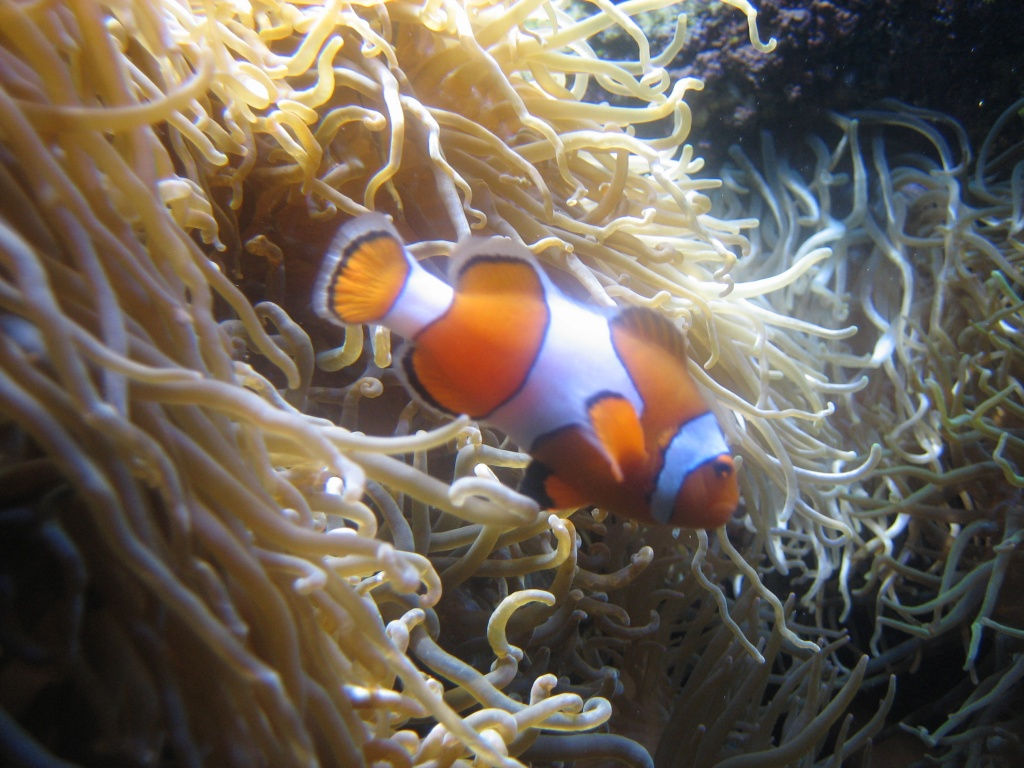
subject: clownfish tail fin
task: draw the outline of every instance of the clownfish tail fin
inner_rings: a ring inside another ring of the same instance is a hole
[[[371,213],[346,222],[336,234],[328,250],[314,288],[314,310],[321,317],[342,324],[378,322],[387,314],[396,301],[409,277],[413,263],[390,219],[379,213]]]

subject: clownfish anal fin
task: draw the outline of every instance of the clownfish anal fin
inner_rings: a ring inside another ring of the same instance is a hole
[[[611,318],[612,325],[634,336],[656,345],[684,362],[687,358],[687,344],[685,335],[666,317],[648,308],[633,306],[624,308]]]
[[[533,263],[514,254],[526,249],[511,242],[475,239],[459,244],[459,265],[453,300],[445,313],[415,336],[413,349],[403,363],[408,381],[425,401],[445,411],[483,418],[514,396],[524,384],[540,351],[550,319],[544,282]]]
[[[626,398],[611,392],[601,392],[591,398],[587,403],[587,408],[593,430],[609,462],[615,482],[622,482],[628,473],[640,470],[648,461],[644,431],[634,407]]]
[[[327,319],[348,324],[375,322],[384,317],[395,303],[408,279],[412,263],[391,221],[382,214],[373,213],[361,216],[348,222],[339,229],[330,246],[314,288],[314,308],[318,315]]]

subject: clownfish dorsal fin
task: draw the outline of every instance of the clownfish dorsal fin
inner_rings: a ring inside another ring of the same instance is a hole
[[[688,358],[686,337],[672,322],[662,315],[645,307],[632,306],[624,308],[612,317],[611,323],[629,333],[659,346],[683,362]]]
[[[663,449],[682,424],[707,411],[707,406],[687,370],[686,338],[670,320],[647,308],[631,307],[623,310],[609,319],[613,346],[635,386],[643,403],[641,417],[648,444],[659,450]]]
[[[644,431],[633,405],[623,396],[610,392],[601,392],[591,398],[587,404],[587,409],[593,431],[601,447],[609,462],[612,474],[616,482],[622,482],[626,475],[643,467],[648,462],[648,454],[645,445]]]
[[[546,279],[526,248],[506,238],[473,238],[459,242],[453,252],[453,300],[444,313],[415,336],[413,346],[403,360],[403,368],[408,382],[424,401],[441,410],[456,414],[465,413],[474,418],[484,418],[516,394],[529,376],[541,348],[550,320]]]

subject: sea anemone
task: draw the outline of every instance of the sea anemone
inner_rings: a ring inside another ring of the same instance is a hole
[[[972,189],[978,209],[947,208],[966,176],[941,140],[939,160],[905,175],[885,166],[884,143],[874,152],[883,209],[871,206],[856,125],[831,152],[818,143],[816,176],[804,184],[779,162],[703,176],[686,140],[693,80],[672,81],[665,68],[685,41],[685,15],[665,51],[652,51],[634,17],[672,5],[664,0],[511,3],[11,3],[0,9],[0,412],[3,757],[11,762],[444,766],[595,759],[697,765],[747,758],[781,766],[840,760],[868,745],[891,707],[890,629],[941,636],[970,615],[978,637],[1020,638],[999,584],[1013,578],[1017,496],[983,492],[993,477],[1019,487],[1020,172],[983,147]],[[687,331],[694,372],[740,457],[744,507],[730,527],[668,535],[594,512],[541,511],[512,489],[528,457],[485,425],[441,421],[410,404],[390,373],[390,339],[382,328],[347,328],[342,339],[308,312],[310,283],[328,239],[341,220],[368,209],[387,210],[419,258],[442,257],[469,232],[500,233],[526,243],[570,294],[606,306],[628,302],[658,309]],[[876,288],[847,265],[879,263],[901,275],[963,278],[935,315],[905,279]],[[856,599],[876,598],[879,632],[851,655],[839,626]],[[635,42],[635,58],[610,62],[594,55],[590,38],[612,26]],[[865,680],[886,677],[858,722],[845,713]],[[980,693],[997,714],[1020,657]],[[841,218],[830,204],[848,162],[854,190],[851,212]],[[770,51],[747,0],[727,1],[748,17],[751,44]],[[928,736],[938,744],[972,718],[981,705],[966,700],[961,718]],[[922,116],[877,118],[934,136]],[[973,353],[950,373],[950,349],[969,342]],[[919,560],[942,547],[945,573]]]
[[[870,656],[866,691],[895,671],[907,673],[904,727],[949,764],[982,764],[1021,755],[1019,697],[1011,692],[1023,675],[1021,617],[1012,593],[1022,578],[1021,531],[1024,407],[1022,325],[1024,318],[1021,202],[1022,140],[1011,131],[1024,101],[1006,109],[975,156],[960,125],[946,116],[896,103],[834,119],[839,135],[832,145],[812,137],[803,176],[793,168],[798,158],[780,159],[767,135],[759,163],[734,150],[735,166],[724,171],[727,205],[760,217],[750,256],[735,267],[737,277],[776,269],[792,252],[827,245],[833,253],[810,280],[764,297],[774,311],[812,317],[832,316],[858,329],[845,346],[818,348],[819,367],[833,379],[856,382],[830,422],[842,444],[864,456],[882,446],[876,467],[857,483],[834,489],[829,508],[848,528],[846,537],[816,538],[839,568],[825,591],[804,593],[818,627],[849,628],[853,645]],[[802,569],[808,544],[803,536],[792,540],[789,565]],[[915,680],[916,669],[929,669],[930,680]]]

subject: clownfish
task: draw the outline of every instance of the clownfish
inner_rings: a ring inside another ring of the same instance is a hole
[[[342,324],[381,323],[408,341],[398,356],[400,375],[411,394],[437,412],[466,415],[498,427],[532,456],[519,490],[546,508],[564,509],[592,505],[648,523],[709,529],[724,524],[737,507],[739,494],[734,464],[722,431],[686,370],[686,339],[670,321],[649,309],[634,307],[605,311],[580,304],[564,295],[540,267],[526,247],[504,237],[460,239],[450,256],[450,285],[427,271],[410,255],[390,220],[381,214],[365,214],[342,225],[329,248],[314,288],[314,311],[323,318]]]

